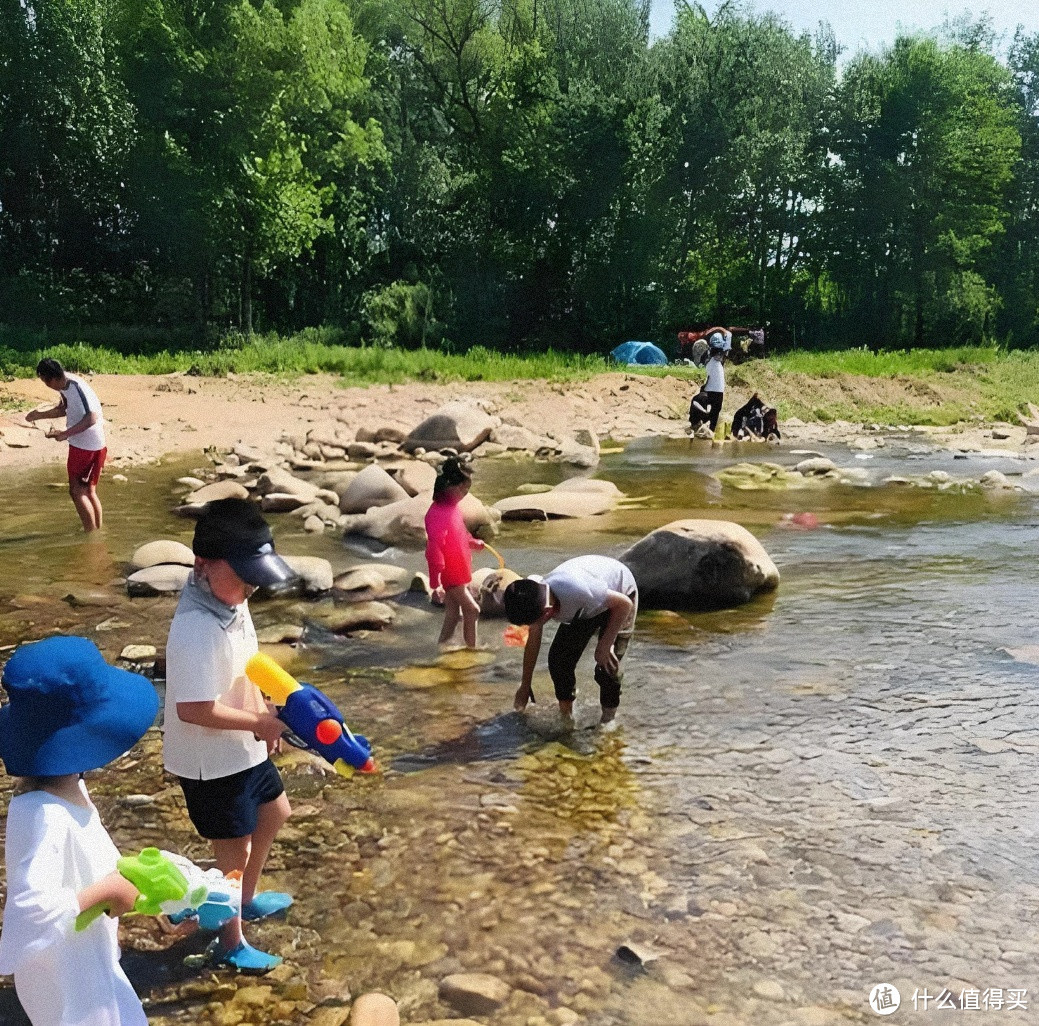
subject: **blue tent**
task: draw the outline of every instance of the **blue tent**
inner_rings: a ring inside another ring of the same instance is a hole
[[[616,362],[626,364],[657,365],[667,365],[668,361],[664,352],[652,343],[635,341],[629,341],[614,349],[611,355]]]

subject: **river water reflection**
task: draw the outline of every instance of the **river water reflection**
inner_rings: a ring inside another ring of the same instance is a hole
[[[779,593],[739,610],[708,614],[645,613],[629,656],[619,730],[599,733],[589,669],[575,734],[559,733],[546,674],[534,680],[542,704],[528,717],[509,713],[522,653],[502,646],[500,621],[480,625],[489,653],[438,658],[434,613],[405,603],[391,632],[343,641],[310,627],[293,669],[329,689],[354,728],[372,737],[386,772],[376,780],[329,781],[296,762],[284,770],[297,812],[273,852],[270,880],[298,895],[288,919],[258,927],[257,940],[285,954],[288,968],[257,996],[181,968],[185,943],[168,950],[149,922],[128,930],[130,968],[157,1021],[337,1023],[339,997],[378,986],[399,998],[407,1022],[424,1022],[455,1015],[437,1000],[438,982],[455,971],[489,973],[511,988],[506,1004],[477,1020],[498,1026],[839,1023],[873,1017],[866,1000],[875,983],[897,985],[903,1006],[889,1021],[956,1022],[978,998],[978,1022],[1034,1022],[1039,946],[1033,924],[1039,904],[1039,864],[1033,852],[1039,735],[1035,667],[1006,653],[1039,643],[1039,591],[1032,563],[1039,525],[1034,497],[879,484],[889,474],[920,476],[936,469],[976,478],[986,470],[1021,471],[1031,464],[894,448],[867,460],[828,450],[837,463],[867,468],[872,486],[757,492],[723,488],[709,474],[737,458],[795,463],[800,457],[755,447],[718,451],[702,443],[646,441],[604,459],[597,472],[640,502],[594,521],[505,526],[499,544],[516,571],[535,572],[580,551],[618,553],[648,530],[679,517],[700,516],[744,522],[761,540],[783,574]],[[106,482],[107,543],[83,543],[66,497],[49,489],[59,469],[23,475],[0,486],[5,512],[0,571],[0,644],[56,628],[89,633],[113,658],[127,642],[163,643],[173,603],[164,599],[92,605],[91,593],[119,574],[136,543],[160,536],[189,540],[191,524],[169,516],[171,482],[190,462],[128,472],[130,483]],[[98,775],[92,786],[122,848],[156,842],[204,858],[150,740],[121,766]],[[558,468],[496,460],[478,464],[475,491],[492,501],[525,481],[558,481]],[[333,537],[312,539],[284,516],[275,527],[282,551],[327,555],[338,569],[361,558]],[[809,532],[782,527],[782,514],[813,511],[825,525]],[[257,625],[285,620],[286,603],[255,605]],[[7,990],[0,997],[0,1023],[21,1022]],[[642,968],[614,955],[626,943],[643,952]],[[379,559],[421,566],[421,553],[391,552]]]

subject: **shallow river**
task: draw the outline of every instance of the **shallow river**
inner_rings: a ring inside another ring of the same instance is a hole
[[[506,1004],[478,1020],[498,1026],[836,1023],[874,1018],[867,997],[878,983],[897,986],[903,1003],[890,1022],[1032,1022],[1039,1010],[1039,862],[1035,850],[1039,741],[1037,668],[1006,652],[1039,644],[1039,589],[1032,559],[1039,539],[1039,511],[1032,495],[948,492],[880,484],[887,474],[1019,472],[1036,464],[926,452],[905,441],[861,461],[848,451],[827,451],[840,465],[865,467],[874,484],[782,492],[723,489],[709,474],[737,458],[796,463],[799,456],[754,447],[720,452],[698,442],[640,442],[606,458],[596,472],[641,502],[593,521],[506,526],[497,542],[514,570],[530,573],[585,550],[617,554],[648,530],[684,516],[741,521],[761,539],[783,575],[779,593],[737,611],[685,615],[646,613],[627,658],[620,730],[599,733],[589,659],[574,734],[560,734],[546,673],[534,678],[540,705],[526,718],[509,712],[522,652],[502,646],[500,620],[480,625],[489,654],[437,657],[435,614],[406,603],[390,632],[346,641],[309,628],[292,669],[329,689],[353,728],[372,737],[385,774],[347,782],[321,777],[305,762],[283,769],[297,812],[274,849],[268,879],[298,896],[289,917],[254,929],[254,941],[287,956],[268,992],[182,966],[199,938],[170,946],[149,921],[126,930],[127,964],[155,1022],[342,1022],[345,996],[378,987],[398,997],[407,1023],[456,1015],[437,1001],[438,981],[455,971],[488,972],[512,988]],[[0,645],[59,629],[90,634],[113,659],[126,643],[164,644],[172,600],[106,601],[104,589],[139,542],[162,536],[190,540],[190,523],[171,516],[171,480],[202,461],[125,472],[132,481],[102,486],[109,524],[102,545],[82,542],[57,468],[8,478],[1,486]],[[178,789],[160,776],[156,739],[91,783],[103,815],[124,850],[156,842],[201,859],[207,854],[183,814]],[[558,468],[497,460],[478,463],[475,492],[493,501],[525,481],[558,481]],[[275,526],[282,551],[327,555],[337,569],[364,559],[335,537],[306,538],[293,518],[280,517]],[[285,602],[254,605],[257,626],[301,614]],[[782,515],[813,511],[824,525],[814,531],[783,527]],[[0,991],[0,1024],[23,1022],[9,989]],[[393,552],[378,558],[419,568],[421,553]],[[627,943],[644,958],[642,966],[616,954]]]

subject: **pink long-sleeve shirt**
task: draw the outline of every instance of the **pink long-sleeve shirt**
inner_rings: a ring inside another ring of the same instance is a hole
[[[433,501],[425,517],[427,540],[426,555],[431,585],[434,589],[441,585],[445,588],[468,584],[472,578],[471,559],[471,546],[474,540],[467,530],[458,501]]]

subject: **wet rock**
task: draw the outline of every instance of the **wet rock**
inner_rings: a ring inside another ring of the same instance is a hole
[[[119,658],[126,661],[137,662],[154,659],[157,655],[157,650],[154,645],[128,645],[124,647],[120,654]]]
[[[805,476],[823,476],[836,473],[838,469],[837,465],[830,459],[823,457],[815,457],[803,460],[796,465],[794,469],[799,473]]]
[[[639,586],[640,604],[643,608],[686,609],[719,609],[745,604],[758,593],[774,590],[779,584],[779,571],[759,541],[742,526],[724,521],[680,519],[649,534],[620,557],[629,566]]]
[[[384,507],[409,498],[409,493],[380,466],[372,464],[361,471],[345,490],[339,501],[339,507],[342,512],[349,514],[365,513],[374,507]]]
[[[304,633],[303,627],[297,624],[281,623],[257,629],[257,640],[259,644],[270,644],[293,643],[298,642]]]
[[[325,529],[325,521],[320,517],[316,515],[310,515],[305,519],[303,527],[307,533],[323,533]]]
[[[463,973],[446,977],[440,982],[439,995],[441,1000],[464,1015],[488,1015],[494,1012],[508,1000],[511,990],[506,983],[494,976],[480,973]]]
[[[981,487],[986,490],[1016,490],[1017,486],[1009,480],[1005,474],[995,470],[990,470],[981,477],[979,482]]]
[[[776,1001],[781,1001],[785,999],[785,993],[782,987],[778,982],[771,980],[762,980],[754,983],[753,990],[756,995],[767,1000]]]
[[[264,512],[271,513],[287,513],[292,512],[306,504],[306,500],[302,496],[289,493],[272,492],[263,496],[261,500],[261,507]]]
[[[742,490],[781,490],[802,485],[805,479],[800,474],[790,471],[780,465],[767,463],[740,463],[724,468],[712,475],[724,485]]]
[[[126,582],[127,592],[132,597],[146,597],[180,592],[184,587],[191,572],[191,567],[174,564],[162,564],[141,569],[130,575]]]
[[[527,428],[517,425],[509,424],[502,424],[491,432],[490,441],[512,451],[525,451],[533,453],[545,445],[545,440],[539,437]]]
[[[378,449],[374,443],[362,442],[355,442],[348,445],[347,454],[351,460],[366,461],[376,458]]]
[[[471,451],[489,438],[491,433],[497,426],[497,422],[478,406],[470,402],[458,401],[447,404],[422,422],[408,435],[402,447],[409,452],[419,448],[433,450],[449,447],[461,452]]]
[[[618,959],[629,964],[645,966],[659,959],[663,953],[648,945],[634,941],[626,941],[617,948],[615,953]]]
[[[319,595],[331,591],[333,584],[333,572],[330,562],[326,559],[320,557],[304,556],[284,556],[285,561],[302,579],[304,593],[308,595]]]
[[[215,501],[228,498],[249,498],[249,493],[239,482],[228,480],[214,482],[204,486],[186,497],[185,504],[201,506],[211,501]]]
[[[190,476],[187,476],[176,479],[176,484],[186,487],[192,491],[196,491],[204,487],[206,483],[202,480],[196,477]]]
[[[540,520],[560,518],[579,518],[600,515],[613,509],[622,494],[611,482],[606,482],[574,479],[556,486],[548,491],[535,494],[519,494],[499,501],[493,506],[501,513],[503,520]]]
[[[387,598],[402,594],[408,590],[412,577],[411,571],[390,564],[366,564],[352,569],[336,577],[334,583],[334,590],[338,599],[349,602],[365,601],[372,599]]]
[[[393,545],[418,548],[424,546],[426,541],[424,519],[431,503],[430,495],[417,495],[386,506],[374,507],[364,514],[349,516],[344,525],[344,533],[362,535]],[[474,535],[494,538],[500,516],[469,493],[462,501],[460,507],[467,527]]]
[[[153,566],[167,564],[177,564],[190,567],[194,565],[194,554],[188,546],[178,541],[170,540],[157,540],[139,546],[134,552],[129,563],[135,571]]]
[[[381,630],[393,624],[396,614],[392,607],[380,602],[362,602],[351,605],[340,607],[317,608],[308,613],[308,617],[334,633],[345,633],[357,630]]]
[[[299,496],[307,503],[317,498],[318,487],[295,476],[280,468],[272,467],[262,474],[257,483],[257,492],[261,497],[270,494],[287,494]]]
[[[421,460],[409,460],[396,466],[388,467],[388,471],[409,496],[432,493],[437,474],[434,468]]]
[[[481,615],[488,617],[501,617],[505,615],[503,600],[504,592],[508,585],[519,578],[518,574],[508,569],[479,568],[474,570],[469,589],[480,605]]]

